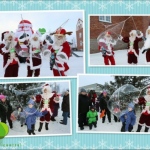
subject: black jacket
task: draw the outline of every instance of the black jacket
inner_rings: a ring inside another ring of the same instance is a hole
[[[106,97],[102,96],[100,99],[100,103],[99,103],[101,111],[102,110],[106,109],[105,110],[107,111],[108,110],[107,103],[109,99],[109,97],[107,95]]]
[[[90,101],[89,97],[86,95],[79,94],[78,105],[78,110],[79,108],[78,112],[79,114],[83,113],[87,113],[89,111]]]
[[[63,97],[62,106],[62,111],[65,112],[70,112],[70,106],[69,97],[69,93],[68,95],[64,95]]]
[[[5,100],[7,101],[3,102],[0,100],[0,117],[3,116],[5,116],[7,114],[11,114],[12,112],[12,107],[9,102],[10,101]]]

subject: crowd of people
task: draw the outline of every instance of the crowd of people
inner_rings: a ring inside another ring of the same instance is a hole
[[[109,98],[108,94],[106,90],[99,92],[101,93],[97,93],[93,90],[90,90],[90,92],[88,92],[83,88],[80,89],[80,91],[78,99],[78,122],[80,130],[84,130],[85,125],[86,126],[88,126],[91,131],[93,124],[95,128],[100,125],[97,124],[98,118],[102,120],[102,123],[105,123],[106,119],[106,115],[107,116],[109,125],[110,124],[112,124],[112,118],[113,118],[115,122],[119,122],[122,123],[121,127],[120,132],[132,132],[134,127],[137,122],[138,125],[136,131],[136,132],[140,132],[142,128],[142,126],[145,126],[145,128],[144,132],[148,132],[150,127],[150,101],[150,88],[149,86],[146,90],[146,95],[144,96],[140,96],[136,101],[134,100],[130,102],[125,110],[121,112],[119,117],[112,113],[109,108],[108,105]],[[143,108],[138,121],[135,109],[135,104],[138,104],[138,106],[142,106]]]
[[[23,108],[21,104],[14,110],[12,108],[9,101],[8,101],[6,96],[1,94],[0,97],[0,121],[6,124],[8,123],[11,130],[12,128],[13,130],[13,122],[16,121],[20,121],[20,125],[22,128],[25,124],[27,127],[27,132],[30,136],[31,134],[35,135],[35,126],[37,117],[40,117],[38,132],[41,132],[44,122],[45,124],[45,130],[49,130],[49,122],[52,121],[56,121],[55,117],[59,116],[58,115],[58,110],[60,107],[60,96],[56,91],[52,91],[52,90],[49,84],[45,84],[42,89],[42,94],[31,96],[27,104],[27,107]],[[67,90],[62,94],[64,94],[62,99],[61,108],[63,118],[61,119],[59,123],[63,125],[67,125],[68,118],[70,118],[70,101],[69,90]],[[39,107],[37,109],[35,106],[36,103],[39,103]]]

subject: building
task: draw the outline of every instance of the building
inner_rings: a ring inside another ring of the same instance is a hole
[[[83,88],[88,92],[91,90],[95,90],[96,93],[101,93],[99,92],[103,90],[103,86],[101,84],[95,83],[93,84],[88,85],[80,87],[79,86],[79,90],[80,92],[81,88]]]
[[[115,24],[120,23],[122,22],[122,25],[121,23],[119,28],[123,30],[122,31],[118,31],[118,33],[121,32],[121,35],[124,36],[128,36],[130,31],[133,30],[137,30],[135,29],[142,31],[144,34],[144,36],[147,28],[148,28],[150,19],[150,16],[90,16],[90,53],[95,53],[99,52],[98,47],[97,38],[99,35],[101,33],[112,28],[113,26],[112,27],[113,23],[115,27]],[[114,50],[125,49],[126,49],[127,45],[124,43],[120,41],[118,41],[118,43],[114,48]],[[140,43],[140,47],[142,47],[142,44],[144,43]],[[123,21],[125,21],[124,25],[123,25]],[[117,28],[116,27],[116,31],[114,30],[116,32],[117,32]],[[109,28],[106,28],[107,27]]]
[[[80,19],[78,19],[76,27],[76,32],[77,46],[77,50],[83,51],[83,21]]]

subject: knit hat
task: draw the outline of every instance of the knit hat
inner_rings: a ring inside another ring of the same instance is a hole
[[[128,106],[128,108],[130,108],[134,109],[134,103],[129,103]]]
[[[3,99],[7,97],[1,94],[0,97],[0,99]]]
[[[96,108],[92,105],[91,107],[90,105],[90,109],[94,109]]]
[[[30,104],[34,105],[34,102],[31,98],[28,102],[28,106]]]
[[[83,88],[81,88],[80,92],[85,92],[87,91]]]
[[[107,91],[105,90],[104,89],[103,94],[107,94]]]

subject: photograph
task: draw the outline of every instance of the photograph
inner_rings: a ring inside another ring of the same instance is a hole
[[[3,68],[0,72],[0,77],[60,77],[60,76],[64,77],[66,76],[73,77],[77,76],[77,73],[84,73],[84,15],[84,11],[80,10],[61,10],[57,11],[24,11],[0,12],[0,20],[4,23],[0,25],[0,62],[1,68]]]
[[[89,15],[89,66],[127,66],[131,67],[144,66],[148,66],[150,63],[150,44],[149,40],[150,38],[150,16],[144,15],[129,16],[123,15],[113,16],[115,15]]]
[[[50,81],[46,82],[18,83],[7,83],[0,84],[0,123],[7,125],[8,129],[8,134],[5,136],[7,137],[34,136],[49,136],[72,135],[72,126],[71,103],[71,96],[70,83],[69,79],[64,81]]]
[[[92,75],[88,74],[86,75],[78,75],[78,96],[77,107],[78,105],[77,112],[77,132],[84,133],[125,133],[146,133],[150,132],[149,127],[150,129],[150,76],[138,76],[132,75],[128,76],[124,75]]]

